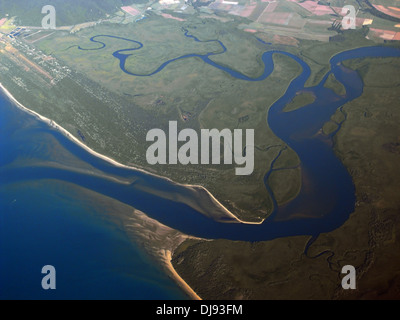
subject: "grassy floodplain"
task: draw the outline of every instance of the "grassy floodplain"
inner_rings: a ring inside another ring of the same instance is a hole
[[[304,255],[304,249],[309,237],[293,237],[257,243],[233,242],[219,240],[210,242],[192,240],[184,242],[176,252],[173,262],[175,267],[200,296],[211,299],[391,299],[398,299],[400,279],[398,275],[400,241],[398,236],[400,231],[400,221],[398,215],[400,204],[398,193],[400,189],[399,180],[400,133],[398,124],[400,120],[400,111],[398,107],[398,86],[400,85],[399,60],[390,58],[379,59],[359,59],[346,62],[346,66],[356,70],[362,74],[365,83],[364,92],[361,97],[345,105],[343,109],[347,117],[335,139],[335,151],[351,173],[356,187],[357,202],[355,211],[344,225],[332,232],[320,235]],[[357,290],[343,290],[340,285],[341,267],[348,264],[355,265],[357,272]],[[343,120],[343,114],[339,111],[331,118],[337,122]]]
[[[76,32],[58,31],[34,44],[43,54],[53,57],[73,70],[75,76],[66,76],[55,85],[48,83],[39,86],[37,81],[38,75],[24,76],[25,83],[18,88],[15,79],[10,84],[10,91],[22,89],[21,101],[40,113],[54,120],[79,137],[83,135],[87,144],[94,149],[123,163],[140,167],[182,183],[203,185],[224,205],[242,220],[259,221],[269,215],[273,208],[273,202],[264,185],[264,176],[280,151],[284,150],[276,163],[293,169],[274,171],[268,182],[279,206],[294,198],[300,190],[301,178],[299,164],[298,156],[273,134],[267,123],[268,109],[285,91],[289,84],[301,71],[300,66],[290,58],[279,54],[274,55],[275,71],[266,79],[259,82],[249,82],[236,79],[194,57],[183,59],[170,63],[160,72],[149,77],[137,77],[123,72],[113,53],[119,50],[130,49],[125,65],[126,70],[135,74],[144,75],[154,72],[163,62],[189,54],[215,53],[210,59],[251,77],[260,76],[263,66],[261,55],[266,50],[283,49],[298,55],[310,65],[311,75],[307,84],[316,85],[328,71],[330,57],[336,53],[350,48],[373,43],[360,37],[361,31],[348,32],[345,41],[321,44],[317,41],[302,40],[297,48],[273,44],[267,48],[253,36],[234,27],[241,21],[222,22],[214,19],[203,20],[194,16],[187,17],[185,22],[165,18],[150,13],[147,18],[136,23],[120,24],[107,22],[82,29]],[[255,129],[255,170],[251,176],[236,176],[234,166],[182,165],[149,166],[145,158],[147,145],[145,140],[146,134],[150,129],[160,128],[166,131],[170,120],[178,120],[178,129],[189,127],[198,130],[204,128]],[[295,109],[313,101],[306,92],[295,97],[286,110]],[[330,77],[326,85],[336,91],[341,92],[339,83]],[[13,63],[12,55],[6,49],[3,58],[5,65]],[[185,36],[185,30],[200,40],[200,42]],[[109,37],[107,35],[138,41],[143,44]],[[216,40],[220,40],[228,50],[224,53],[221,45]],[[328,133],[333,128],[325,128]]]
[[[76,33],[58,32],[36,43],[43,53],[54,57],[82,76],[86,84],[83,88],[78,88],[72,77],[67,77],[57,84],[44,91],[39,88],[34,91],[38,97],[37,105],[31,98],[29,105],[34,109],[53,119],[72,132],[79,130],[87,137],[86,144],[124,163],[139,166],[182,183],[201,184],[211,191],[225,206],[244,220],[257,221],[267,216],[272,210],[272,201],[264,185],[264,175],[269,170],[271,162],[285,146],[269,129],[267,123],[268,107],[284,93],[291,80],[301,72],[300,66],[289,58],[278,54],[274,55],[275,70],[265,81],[250,82],[234,79],[222,71],[207,65],[199,59],[194,57],[172,62],[160,72],[150,77],[137,77],[124,73],[119,67],[119,61],[112,56],[114,51],[139,47],[135,43],[113,38],[101,37],[95,39],[108,45],[102,50],[81,50],[77,47],[85,49],[96,49],[103,45],[89,41],[92,36],[111,35],[143,42],[143,48],[132,52],[125,65],[127,71],[139,74],[148,74],[157,69],[162,62],[188,54],[221,53],[223,48],[214,39],[221,40],[228,49],[227,53],[211,56],[211,60],[223,59],[225,65],[253,77],[259,76],[262,66],[261,56],[265,49],[255,38],[216,20],[210,20],[205,24],[195,18],[183,27],[204,43],[185,37],[181,21],[154,16],[137,23],[124,25],[106,23],[84,29]],[[180,165],[152,167],[147,165],[145,136],[148,130],[155,128],[167,130],[168,120],[179,120],[179,129],[190,127],[196,130],[203,128],[254,129],[256,134],[255,170],[251,176],[235,176],[234,166],[184,166]],[[278,203],[283,203],[295,196],[301,184],[299,174],[289,174],[279,170],[269,181],[274,194],[280,194]],[[55,97],[59,97],[61,87],[68,92],[74,91],[82,110],[77,113],[77,103],[66,102],[58,107],[62,111],[56,114],[54,109],[39,102],[45,95],[47,101],[55,101]],[[292,159],[288,162],[298,164],[297,156],[289,150],[281,154]],[[82,120],[69,119],[83,113]],[[111,109],[106,105],[111,99],[115,107]],[[103,87],[111,95],[99,94]],[[237,49],[239,43],[248,50],[244,51]],[[116,123],[112,126],[107,119],[114,118]],[[166,31],[166,35],[156,32],[161,28]],[[84,127],[83,121],[89,124]]]
[[[291,168],[273,172],[268,181],[278,204],[285,204],[296,196],[301,186],[301,171],[298,156],[269,130],[267,119],[268,109],[286,90],[289,84],[301,71],[297,63],[283,55],[274,54],[275,71],[265,81],[250,83],[235,79],[195,58],[176,61],[170,64],[161,72],[149,77],[133,77],[121,71],[118,60],[111,55],[117,50],[137,47],[135,43],[109,38],[96,38],[108,46],[100,50],[79,50],[78,46],[87,49],[98,49],[100,44],[89,41],[92,36],[111,35],[140,41],[145,47],[132,53],[126,62],[127,70],[140,74],[152,73],[162,62],[190,53],[220,52],[221,48],[215,41],[197,42],[184,36],[183,27],[200,40],[221,40],[228,49],[226,53],[209,57],[214,61],[253,77],[260,75],[262,53],[266,50],[281,49],[299,56],[311,67],[311,74],[306,86],[317,85],[329,70],[329,59],[338,52],[376,43],[365,38],[370,29],[365,27],[343,33],[340,41],[325,42],[292,38],[278,42],[270,26],[268,34],[258,31],[255,35],[273,44],[266,46],[240,27],[250,21],[220,13],[216,15],[205,11],[189,15],[173,13],[186,21],[168,19],[149,13],[145,20],[123,24],[106,22],[80,29],[76,32],[58,31],[35,43],[36,50],[42,50],[37,59],[31,48],[12,43],[13,49],[5,41],[0,44],[0,68],[4,85],[26,106],[57,122],[93,149],[122,163],[140,167],[183,183],[203,185],[240,218],[249,221],[257,221],[268,216],[272,209],[272,201],[265,188],[263,179],[273,160],[282,151],[273,168]],[[398,107],[399,59],[359,59],[345,62],[345,66],[358,71],[365,84],[363,95],[337,111],[321,129],[324,134],[331,134],[343,122],[334,142],[335,151],[352,175],[356,187],[357,203],[356,210],[341,228],[320,236],[312,245],[307,255],[303,251],[310,238],[303,236],[256,243],[224,241],[185,240],[174,253],[172,262],[179,274],[203,298],[227,299],[234,298],[272,299],[283,298],[288,299],[396,297],[399,285],[398,264],[399,239],[398,196],[399,116]],[[180,129],[188,127],[198,130],[202,128],[256,129],[255,171],[248,177],[235,177],[233,166],[149,166],[145,159],[147,131],[153,128],[167,129],[169,120],[178,120]],[[360,291],[347,293],[340,289],[340,266],[353,263],[357,269]],[[302,92],[287,105],[287,110],[299,108],[312,101],[312,97]],[[345,95],[344,88],[332,75],[324,85],[340,95]],[[307,15],[304,10],[282,0],[281,10]],[[387,27],[387,21],[376,18],[377,26]],[[29,57],[36,67],[25,61],[19,54]],[[337,0],[331,4],[339,7],[344,2]],[[52,57],[60,66],[55,66],[47,57]]]

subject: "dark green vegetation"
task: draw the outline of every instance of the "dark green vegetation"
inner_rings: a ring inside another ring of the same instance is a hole
[[[42,114],[56,121],[76,135],[78,129],[88,136],[86,143],[94,149],[123,163],[145,168],[182,183],[201,184],[214,194],[216,198],[241,218],[256,221],[272,212],[272,201],[265,188],[263,179],[272,161],[284,147],[281,164],[286,163],[292,167],[298,165],[298,157],[270,131],[266,123],[268,107],[283,94],[291,80],[300,73],[300,66],[288,57],[278,54],[274,56],[275,70],[268,79],[255,83],[233,79],[225,73],[203,63],[200,59],[194,58],[173,62],[161,72],[149,77],[133,77],[120,70],[119,61],[111,55],[115,50],[136,47],[134,43],[116,39],[97,38],[108,45],[104,50],[78,50],[77,45],[86,49],[100,47],[89,40],[93,35],[110,34],[140,41],[145,46],[126,60],[126,67],[129,71],[146,74],[152,72],[164,61],[190,53],[204,54],[208,52],[222,52],[217,42],[197,42],[184,36],[181,23],[174,20],[153,16],[142,22],[127,26],[104,24],[75,33],[59,32],[44,39],[37,43],[40,49],[61,61],[83,76],[69,76],[43,92],[40,86],[31,91],[38,97],[37,102],[29,98],[20,100]],[[245,128],[255,129],[256,136],[255,169],[251,176],[236,176],[234,166],[186,166],[178,165],[149,167],[145,158],[148,145],[145,140],[146,134],[150,129],[161,128],[167,131],[168,120],[179,120],[179,129],[190,127],[199,130],[203,128]],[[194,18],[188,28],[190,32],[201,40],[221,39],[228,49],[227,53],[211,57],[217,61],[224,55],[224,64],[253,77],[259,76],[262,66],[260,58],[264,50],[257,40],[240,31],[234,30],[231,25],[212,20],[205,24]],[[296,170],[283,170],[273,174],[270,180],[271,188],[278,196],[279,203],[286,202],[297,194],[300,186],[300,176]],[[54,101],[52,97],[57,97],[62,112],[56,112],[51,103],[45,105],[40,103],[40,95],[49,96],[46,101]],[[70,101],[70,95],[65,95],[65,104],[59,96],[65,85],[65,92],[74,92],[73,96],[80,100],[78,112],[76,104]],[[236,45],[239,41],[248,50],[239,50]],[[105,107],[111,100],[116,107]],[[85,81],[85,86],[77,87],[81,81]],[[16,88],[15,84],[10,86],[12,92]],[[70,117],[78,118],[71,122]],[[100,88],[107,88],[102,93]]]
[[[124,40],[101,37],[95,39],[106,43],[106,48],[99,50],[79,50],[78,46],[85,49],[99,48],[102,44],[90,42],[91,37],[101,35],[112,35],[139,41],[144,46],[126,59],[126,69],[137,74],[149,74],[158,68],[162,62],[192,53],[201,54],[222,52],[222,48],[215,39],[221,40],[228,51],[209,57],[214,61],[251,77],[258,77],[264,68],[260,57],[267,48],[251,35],[237,29],[238,21],[222,22],[212,19],[200,19],[195,16],[187,17],[188,21],[184,23],[149,13],[148,18],[137,23],[125,24],[103,23],[72,34],[66,31],[59,31],[35,42],[35,46],[73,70],[72,74],[63,78],[54,85],[50,83],[45,87],[41,87],[41,81],[29,80],[33,75],[22,76],[24,66],[11,77],[10,91],[20,98],[23,103],[47,117],[54,120],[80,139],[79,131],[86,137],[85,143],[90,147],[125,164],[141,167],[182,183],[199,184],[207,188],[225,206],[243,220],[257,221],[268,216],[273,211],[273,202],[264,185],[264,176],[280,151],[284,150],[275,165],[281,168],[295,168],[299,163],[297,155],[273,134],[267,124],[268,109],[285,91],[291,80],[301,73],[301,67],[290,58],[279,54],[274,55],[275,69],[269,78],[259,82],[249,82],[232,78],[224,72],[206,64],[198,58],[189,58],[171,63],[160,72],[150,77],[134,77],[125,73],[120,69],[119,60],[111,56],[116,50],[136,48],[137,44]],[[251,176],[236,176],[234,166],[182,165],[149,166],[145,158],[147,146],[146,135],[150,129],[160,128],[166,131],[170,120],[178,120],[178,130],[188,127],[198,130],[202,128],[255,129],[255,169]],[[373,45],[363,37],[365,30],[345,32],[345,40],[338,43],[321,43],[317,41],[300,41],[298,48],[278,45],[267,47],[271,49],[283,49],[300,56],[311,68],[311,75],[307,84],[311,86],[318,84],[329,69],[329,60],[335,53],[363,45]],[[301,183],[300,168],[275,171],[268,181],[277,202],[281,205],[294,198],[300,189]],[[289,108],[297,108],[311,102],[313,98],[306,94],[300,94],[290,104]],[[17,47],[23,54],[30,55],[29,45]],[[202,41],[198,42],[184,36],[184,29]],[[332,85],[340,91],[340,84],[329,81]],[[6,54],[4,58],[11,64],[10,57]],[[17,76],[24,83],[19,87]]]
[[[344,86],[338,81],[336,80],[334,75],[332,74],[330,74],[325,84],[325,87],[332,89],[337,95],[344,95],[346,94],[346,90]]]
[[[105,1],[91,0],[32,0],[28,1],[22,0],[15,0],[11,1],[5,0],[0,0],[0,11],[1,15],[7,14],[12,17],[13,16],[17,16],[16,23],[21,25],[34,26],[41,26],[41,22],[44,16],[41,12],[41,8],[46,5],[51,5],[55,7],[57,16],[57,26],[73,25],[76,24],[91,21],[95,21],[106,17],[106,13],[112,13],[118,10],[122,6],[128,2],[124,0],[109,0]],[[136,1],[129,1],[130,4]]]
[[[343,226],[332,232],[320,235],[310,248],[307,257],[304,253],[305,246],[309,239],[305,237],[293,237],[266,242],[250,243],[222,241],[192,241],[182,244],[175,253],[173,265],[201,297],[211,299],[232,299],[236,298],[255,299],[398,299],[400,295],[400,275],[399,271],[400,259],[400,201],[398,195],[400,191],[399,179],[400,175],[400,112],[398,101],[398,92],[400,84],[400,62],[396,59],[386,58],[384,59],[366,59],[349,61],[345,64],[363,74],[365,83],[364,92],[359,99],[347,104],[343,108],[347,118],[335,139],[335,150],[352,175],[356,188],[357,203],[355,211]],[[355,265],[357,274],[357,290],[344,291],[341,287],[341,267],[347,264]],[[340,112],[333,116],[336,121],[340,121]],[[320,257],[313,258],[324,252]]]
[[[286,112],[292,111],[307,105],[310,104],[315,101],[315,98],[311,93],[307,92],[299,92],[290,103],[288,103],[284,109],[285,113]]]
[[[72,74],[64,77],[54,85],[48,82],[45,86],[37,73],[23,75],[25,65],[20,65],[10,79],[3,80],[13,93],[20,98],[21,102],[63,126],[79,139],[81,133],[89,147],[122,163],[141,167],[182,183],[199,184],[205,187],[225,206],[243,220],[257,221],[268,216],[273,210],[272,200],[264,185],[264,177],[275,157],[283,150],[274,168],[292,168],[300,165],[297,155],[273,134],[266,123],[268,109],[285,91],[291,80],[301,72],[300,66],[290,58],[279,54],[274,55],[275,69],[269,78],[259,82],[250,82],[234,79],[222,71],[205,64],[199,58],[190,58],[173,62],[160,72],[150,77],[134,77],[123,72],[119,66],[119,60],[112,56],[113,52],[122,49],[135,48],[138,44],[118,39],[102,37],[95,38],[108,46],[100,50],[79,50],[78,46],[85,49],[100,48],[101,44],[88,41],[91,37],[99,35],[113,35],[143,42],[143,48],[132,53],[126,60],[126,69],[134,73],[147,74],[157,69],[162,62],[192,53],[221,52],[222,48],[217,42],[197,42],[185,36],[180,21],[165,19],[152,13],[149,18],[138,23],[125,25],[105,23],[71,34],[65,31],[59,31],[35,43],[45,54],[53,56],[62,64],[72,68]],[[255,129],[255,169],[251,176],[236,176],[234,166],[182,165],[148,166],[145,156],[147,147],[146,135],[149,130],[155,128],[167,129],[169,120],[178,120],[179,130],[188,127],[198,130],[202,128]],[[227,49],[226,53],[210,56],[213,60],[252,77],[260,76],[263,68],[261,57],[266,47],[252,36],[235,28],[235,22],[225,23],[210,19],[205,23],[193,16],[184,27],[201,41],[217,39],[223,42]],[[329,70],[329,59],[335,53],[364,44],[372,44],[359,35],[364,31],[346,32],[346,40],[339,43],[322,43],[315,41],[301,41],[298,48],[284,48],[300,56],[312,67],[309,85],[316,85]],[[301,184],[300,168],[274,171],[268,182],[277,201],[280,206],[292,199],[298,194]],[[297,108],[312,102],[314,98],[306,93],[300,93],[286,108]],[[326,85],[339,93],[342,85],[330,78]],[[11,69],[12,55],[5,49],[4,62]],[[22,54],[29,55],[29,45],[21,45],[17,48]],[[330,128],[328,123],[324,131],[328,133],[336,129],[333,121]],[[281,49],[280,45],[269,48]],[[53,74],[58,75],[50,65]]]
[[[116,95],[123,104],[113,118],[121,120],[120,127],[111,126],[103,117],[93,114],[87,119],[96,129],[96,137],[87,141],[89,146],[123,163],[139,166],[182,183],[199,184],[207,188],[225,206],[243,220],[257,221],[268,216],[273,209],[272,200],[264,185],[264,177],[274,159],[281,150],[285,149],[276,165],[287,163],[287,167],[293,167],[299,164],[297,155],[273,134],[266,122],[269,107],[284,93],[291,80],[301,72],[300,66],[290,58],[279,54],[274,55],[275,69],[269,78],[259,82],[250,82],[234,79],[222,71],[205,64],[199,58],[190,58],[173,62],[160,72],[150,77],[134,77],[123,72],[119,66],[119,61],[111,55],[117,50],[135,48],[137,44],[123,40],[100,37],[95,39],[106,43],[107,47],[101,50],[79,50],[78,46],[85,49],[100,48],[100,44],[88,41],[91,37],[99,35],[116,35],[141,42],[144,46],[126,59],[126,68],[132,73],[149,74],[158,68],[162,62],[190,53],[203,54],[210,52],[221,53],[221,46],[216,42],[197,42],[192,39],[185,37],[181,22],[150,14],[149,18],[138,23],[126,25],[105,23],[73,34],[58,32],[38,42],[37,46],[44,52],[53,56],[91,80],[95,86],[105,87]],[[145,136],[150,129],[160,128],[166,131],[170,120],[178,120],[179,130],[188,127],[198,130],[202,128],[255,129],[255,170],[251,176],[236,176],[234,166],[185,166],[179,165],[149,166],[145,158],[147,146]],[[202,41],[218,39],[226,46],[227,52],[212,56],[212,60],[239,71],[250,77],[258,77],[264,68],[260,57],[267,48],[252,36],[236,29],[236,22],[224,23],[209,18],[206,22],[193,16],[184,26],[190,33]],[[315,86],[328,71],[330,57],[340,51],[371,43],[359,36],[363,31],[347,32],[345,41],[338,43],[321,43],[317,41],[302,41],[298,48],[284,48],[299,55],[310,65],[312,73],[308,83]],[[300,169],[275,171],[268,181],[279,205],[285,203],[297,195],[301,184]],[[300,95],[291,103],[292,107],[299,107],[312,101],[310,96]],[[53,115],[50,107],[44,114],[68,128],[60,115]],[[98,114],[109,114],[102,112],[103,107],[97,106]],[[282,49],[279,45],[269,49]],[[78,127],[70,132],[77,132]]]
[[[83,135],[88,146],[125,164],[141,167],[179,182],[203,185],[240,218],[253,222],[268,216],[272,209],[272,202],[265,188],[263,179],[274,158],[283,150],[274,168],[294,168],[274,172],[267,181],[280,205],[295,197],[301,185],[299,162],[297,155],[270,131],[267,122],[268,109],[286,90],[291,80],[300,73],[300,66],[287,56],[274,54],[275,70],[269,78],[261,82],[251,83],[235,79],[195,58],[176,61],[152,77],[133,77],[121,71],[118,60],[111,56],[116,50],[134,47],[132,43],[114,39],[98,39],[108,44],[104,50],[81,51],[76,46],[89,49],[99,47],[88,40],[94,35],[108,34],[141,41],[145,46],[127,59],[126,68],[133,72],[146,74],[155,70],[162,62],[190,53],[220,52],[221,48],[216,42],[196,42],[184,36],[182,26],[201,40],[220,39],[229,50],[225,53],[210,58],[252,77],[258,77],[262,68],[261,55],[268,48],[288,51],[301,57],[312,68],[307,86],[317,85],[329,70],[329,59],[338,52],[375,44],[365,38],[368,28],[344,32],[341,42],[324,42],[299,39],[297,47],[278,44],[265,46],[248,33],[238,30],[239,21],[221,22],[215,19],[202,19],[197,16],[180,15],[188,21],[181,22],[148,13],[148,18],[139,22],[125,25],[105,23],[74,33],[59,31],[33,44],[55,60],[34,52],[29,44],[11,43],[21,53],[42,68],[43,73],[20,57],[9,45],[1,44],[0,67],[1,81],[24,105],[57,122],[78,138]],[[358,71],[364,79],[365,87],[362,97],[344,106],[323,127],[323,133],[330,134],[345,120],[334,142],[337,154],[352,174],[357,190],[357,208],[345,225],[333,232],[320,236],[310,248],[308,257],[303,254],[308,237],[295,237],[251,244],[225,241],[186,241],[175,253],[173,263],[180,275],[204,298],[346,298],[340,286],[340,266],[353,263],[357,268],[359,291],[350,293],[349,297],[376,297],[383,291],[383,297],[392,297],[399,294],[399,221],[397,214],[400,210],[398,181],[400,145],[398,94],[400,64],[396,59],[362,59],[347,62],[343,64]],[[255,171],[250,177],[237,177],[232,166],[149,166],[145,159],[147,144],[145,140],[146,133],[153,128],[167,129],[169,120],[177,120],[180,128],[245,128],[255,129],[256,136]],[[286,107],[298,108],[312,101],[312,96],[302,92]],[[65,11],[67,24],[99,19],[94,17],[71,16],[78,7]],[[345,88],[331,75],[324,85],[342,96]],[[309,258],[328,249],[318,258]]]
[[[364,38],[368,32],[368,28],[361,28],[354,30],[348,30],[343,33],[343,40],[339,42],[334,42],[322,43],[318,41],[301,41],[299,47],[301,57],[311,68],[311,74],[306,84],[308,86],[313,86],[318,84],[330,69],[329,61],[336,53],[360,47],[376,45],[375,43]]]

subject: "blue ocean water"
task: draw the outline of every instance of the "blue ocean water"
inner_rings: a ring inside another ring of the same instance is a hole
[[[94,204],[102,200],[100,195],[91,194],[76,186],[56,179],[38,179],[34,181],[26,181],[22,179],[17,182],[5,183],[0,173],[0,299],[188,299],[180,289],[145,251],[129,239],[127,235],[107,217],[107,208]],[[33,151],[45,143],[47,151],[52,149],[51,138],[40,142],[41,135],[31,133],[39,131],[44,124],[14,106],[5,98],[0,95],[0,167],[15,162],[18,166],[31,165]],[[56,290],[43,290],[41,284],[43,275],[41,271],[44,265],[53,265],[56,269]],[[18,157],[6,148],[13,143],[19,151]],[[46,151],[41,156],[46,157]]]

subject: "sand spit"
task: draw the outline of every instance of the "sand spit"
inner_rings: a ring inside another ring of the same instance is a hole
[[[168,227],[149,217],[142,212],[134,209],[132,217],[122,218],[123,225],[129,236],[140,242],[146,249],[163,267],[169,276],[176,281],[181,288],[186,292],[191,299],[199,300],[201,299],[194,291],[179,275],[173,267],[171,261],[174,250],[184,241],[190,237],[178,231]],[[114,165],[144,172],[140,169],[126,166],[119,163],[112,159],[98,153],[89,148],[78,140],[73,135],[53,121],[27,108],[14,98],[10,92],[0,83],[0,87],[6,95],[16,106],[34,116],[59,131],[71,140],[79,145],[92,154],[109,162]],[[197,186],[191,186],[188,188],[197,188]]]
[[[122,222],[126,232],[133,241],[142,245],[150,255],[154,257],[163,267],[165,271],[184,291],[191,299],[198,300],[202,300],[196,293],[179,275],[174,268],[171,262],[173,254],[176,249],[181,243],[187,239],[193,239],[202,240],[200,239],[189,236],[162,224],[156,220],[149,217],[144,213],[138,210],[134,210],[131,217],[124,218]]]
[[[150,176],[154,176],[159,178],[164,179],[177,186],[183,186],[191,193],[196,194],[196,200],[190,199],[187,197],[179,197],[179,201],[182,202],[214,220],[227,223],[228,222],[250,224],[261,224],[264,220],[257,222],[251,222],[243,221],[239,219],[216,199],[207,189],[202,186],[197,185],[181,184],[177,183],[170,179],[147,171],[136,167],[124,165],[109,157],[103,155],[95,151],[80,141],[72,134],[54,121],[41,115],[33,110],[29,109],[23,105],[0,83],[0,88],[5,94],[16,106],[34,116],[60,132],[69,139],[80,146],[93,155],[112,164],[112,165],[140,172]],[[142,189],[147,189],[147,191],[158,196],[171,200],[176,197],[176,194],[154,190],[144,187]]]

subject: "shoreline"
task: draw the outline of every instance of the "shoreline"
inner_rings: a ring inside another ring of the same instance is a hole
[[[166,180],[175,185],[179,185],[192,190],[198,189],[205,192],[215,206],[223,212],[225,216],[233,220],[232,222],[255,225],[256,224],[262,224],[265,220],[265,218],[258,222],[244,221],[240,219],[224,206],[219,200],[215,198],[213,194],[204,187],[200,185],[183,184],[175,182],[171,179],[137,167],[125,165],[92,149],[79,140],[72,134],[56,122],[26,107],[15,98],[0,81],[0,88],[9,100],[22,110],[32,115],[41,121],[45,122],[46,124],[62,133],[62,134],[73,142],[77,144],[91,154],[115,166],[136,171],[152,176]],[[211,214],[207,214],[204,212],[200,212],[218,221],[219,219]],[[193,208],[195,207],[189,203],[186,204]]]
[[[114,160],[98,153],[81,142],[69,132],[55,122],[45,117],[34,111],[27,108],[23,105],[0,83],[0,88],[11,102],[15,104],[20,109],[34,116],[60,132],[72,141],[76,143],[92,154],[117,166],[136,170],[159,177],[170,180],[170,179],[155,175],[141,169],[121,164]],[[194,300],[202,300],[197,294],[183,279],[174,268],[171,261],[172,260],[173,250],[181,243],[187,239],[194,238],[179,232],[164,225],[142,213],[148,221],[152,220],[152,224],[157,224],[163,228],[172,230],[180,234],[181,240],[178,244],[174,244],[175,248],[161,249],[153,247],[154,249],[158,249],[159,253],[159,260],[171,277],[190,298]],[[200,186],[188,185],[188,187],[199,187],[205,190],[212,200],[214,200],[218,205],[219,203],[208,190]],[[235,217],[234,215],[225,208],[226,212]],[[133,212],[137,213],[138,212],[135,208]]]
[[[143,212],[134,208],[133,209],[132,216],[123,218],[122,219],[123,228],[132,241],[143,246],[145,251],[161,265],[168,276],[174,280],[177,285],[181,288],[190,299],[195,300],[203,300],[188,284],[179,274],[172,265],[172,257],[174,252],[180,244],[189,239],[202,240],[207,240],[194,237],[182,233],[165,225],[154,219],[148,216]]]
[[[171,261],[172,259],[172,252],[169,250],[165,250],[164,253],[164,260],[166,267],[172,275],[172,276],[177,283],[178,281],[178,284],[189,296],[192,300],[202,300],[202,299],[187,283],[178,273],[173,266]]]

